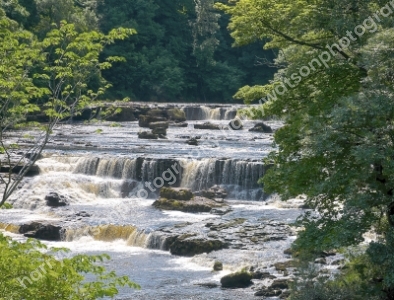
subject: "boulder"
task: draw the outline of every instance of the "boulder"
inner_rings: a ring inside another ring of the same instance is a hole
[[[160,198],[153,203],[153,206],[159,209],[170,210],[174,210],[193,213],[210,212],[213,208],[225,206],[224,204],[220,204],[210,199],[202,197],[196,196],[191,200],[187,201],[179,200],[173,200],[164,198]]]
[[[231,120],[229,124],[229,127],[233,130],[241,130],[243,129],[243,125],[241,120],[237,118],[232,120]]]
[[[35,152],[31,153],[28,153],[24,154],[24,158],[25,157],[31,160],[36,160],[34,159],[38,160],[42,159],[44,157],[41,153]]]
[[[215,185],[210,188],[211,189],[206,190],[202,190],[196,193],[197,194],[207,198],[215,200],[216,199],[223,199],[227,197],[227,191],[217,185]]]
[[[191,138],[185,142],[189,145],[195,146],[198,146],[198,140],[195,138]]]
[[[106,120],[116,122],[136,121],[136,117],[134,113],[135,112],[135,108],[131,107],[121,107],[119,111],[112,115],[107,118]]]
[[[22,225],[19,229],[19,233],[20,233],[27,237],[50,241],[60,241],[61,239],[61,232],[62,228],[59,226],[37,222],[33,222],[31,223]]]
[[[172,108],[167,110],[167,114],[169,119],[176,122],[182,122],[186,121],[186,116],[184,111],[180,109],[176,108]]]
[[[142,127],[149,128],[149,124],[155,122],[163,122],[167,121],[167,119],[163,117],[159,117],[147,115],[140,115],[139,118],[139,126]]]
[[[193,213],[207,212],[211,212],[211,210],[215,208],[228,207],[225,203],[219,203],[213,200],[206,198],[198,196],[194,196],[192,200],[187,201],[183,200],[177,200],[162,198],[160,198],[153,203],[153,206],[159,209],[170,210],[174,210]]]
[[[163,127],[159,127],[152,129],[152,133],[154,134],[166,136],[167,134],[167,129]]]
[[[192,199],[193,198],[193,194],[190,189],[181,188],[177,188],[163,187],[160,191],[160,197],[173,200],[178,200],[187,201]]]
[[[255,292],[254,295],[255,296],[273,297],[281,296],[282,292],[281,290],[277,290],[270,288],[264,288],[260,290]]]
[[[201,238],[191,237],[187,235],[184,235],[177,238],[170,246],[170,251],[172,255],[186,256],[190,257],[199,254],[203,253],[207,253],[218,250],[222,249],[227,248],[227,244],[219,240],[215,239],[205,239]]]
[[[223,266],[222,262],[218,261],[215,261],[214,263],[213,270],[215,271],[219,271],[223,270]]]
[[[200,190],[200,195],[209,199],[213,199],[211,200],[215,199],[215,193],[211,190],[202,190],[201,192]]]
[[[209,122],[206,122],[202,124],[195,124],[194,127],[195,129],[199,129],[216,130],[220,130],[220,127],[217,125],[213,124]]]
[[[294,260],[290,260],[288,261],[275,263],[274,266],[277,271],[285,271],[288,269],[286,268],[291,268],[295,267],[295,262]]]
[[[275,281],[271,284],[270,288],[275,290],[280,289],[288,289],[289,287],[289,283],[287,279],[276,279],[278,280],[273,280]]]
[[[315,259],[314,263],[319,264],[327,264],[326,259],[323,257]]]
[[[162,121],[158,122],[153,122],[149,123],[149,128],[152,129],[161,128],[168,129],[169,125],[169,123],[167,122]]]
[[[0,166],[0,173],[9,173],[10,169],[11,168],[11,172],[15,174],[17,174],[21,172],[24,167],[23,165],[11,165],[11,167],[9,165],[4,164]],[[39,167],[36,165],[31,165],[29,169],[25,175],[25,177],[32,177],[38,175],[39,175],[40,171]]]
[[[277,277],[273,275],[272,275],[268,272],[254,271],[256,272],[252,272],[253,279],[257,279],[261,280],[262,279],[276,279]]]
[[[210,288],[214,288],[218,287],[218,284],[215,282],[205,282],[201,283],[197,283],[196,285],[198,285],[202,287]]]
[[[232,211],[233,210],[229,207],[227,206],[225,207],[219,208],[215,208],[211,209],[210,213],[212,214],[219,215],[224,215]]]
[[[241,271],[242,272],[238,272],[227,275],[221,278],[220,282],[221,282],[222,287],[227,288],[244,288],[249,286],[254,283],[251,282],[252,276],[249,272]]]
[[[255,132],[270,133],[274,132],[273,131],[271,127],[267,125],[262,122],[257,124],[252,128],[248,131]]]
[[[49,194],[45,196],[46,204],[47,206],[54,207],[60,207],[69,205],[69,201],[66,197],[55,192],[50,192]]]
[[[150,132],[145,131],[143,132],[139,132],[138,134],[138,138],[143,139],[158,139],[158,135]]]
[[[170,126],[175,127],[188,127],[188,123],[184,122],[180,122],[182,123],[170,123]]]
[[[167,119],[168,117],[168,115],[165,109],[157,108],[152,108],[147,111],[147,115],[151,117],[157,117]]]

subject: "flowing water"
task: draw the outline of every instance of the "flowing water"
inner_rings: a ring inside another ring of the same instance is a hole
[[[0,211],[0,228],[16,234],[18,225],[33,221],[44,221],[56,222],[66,228],[62,235],[62,242],[46,242],[50,246],[67,247],[74,253],[108,253],[112,259],[105,265],[120,275],[127,275],[143,287],[140,291],[121,289],[118,299],[256,299],[252,288],[230,290],[204,287],[202,283],[219,283],[221,276],[245,267],[255,266],[275,273],[272,264],[286,258],[283,252],[294,238],[292,233],[283,238],[268,240],[262,244],[247,240],[247,233],[238,238],[239,228],[224,230],[220,233],[224,239],[231,241],[232,246],[227,249],[189,257],[171,256],[166,245],[166,235],[176,232],[207,236],[207,223],[224,222],[245,219],[242,230],[257,230],[263,223],[275,231],[277,227],[293,222],[302,212],[296,205],[285,208],[275,201],[266,201],[268,197],[257,180],[268,170],[262,160],[272,149],[272,135],[247,131],[256,122],[244,120],[244,130],[195,130],[192,125],[208,119],[224,128],[235,115],[237,107],[185,106],[184,110],[189,122],[188,128],[170,127],[167,132],[168,139],[144,140],[136,138],[139,131],[138,122],[123,122],[120,127],[112,127],[110,122],[87,125],[63,125],[56,129],[43,158],[37,162],[41,174],[25,180],[23,187],[16,192],[11,200],[14,206],[13,210]],[[162,185],[187,188],[198,191],[217,185],[227,190],[231,212],[224,215],[217,215],[208,213],[198,214],[158,210],[151,206]],[[55,209],[47,207],[44,197],[51,192],[56,192],[69,199],[71,205]],[[223,271],[211,272],[215,259],[224,263]],[[196,136],[200,142],[199,146],[186,145],[185,140]],[[274,128],[280,127],[280,123],[268,122]]]

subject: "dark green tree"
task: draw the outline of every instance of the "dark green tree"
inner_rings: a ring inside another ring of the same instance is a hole
[[[274,165],[262,179],[267,192],[278,192],[284,200],[303,194],[307,196],[307,204],[315,210],[312,214],[307,214],[300,222],[303,228],[294,246],[300,250],[314,252],[358,244],[364,240],[363,235],[371,230],[381,237],[369,246],[368,252],[371,262],[378,267],[377,286],[386,292],[387,300],[394,294],[393,252],[392,246],[394,227],[394,159],[394,130],[393,79],[392,68],[394,60],[393,42],[394,32],[392,28],[394,5],[383,1],[317,1],[313,5],[308,1],[295,1],[241,0],[232,5],[218,5],[231,16],[230,30],[238,45],[245,45],[260,40],[269,39],[264,48],[280,48],[280,54],[276,62],[280,68],[269,85],[242,88],[236,95],[250,102],[263,98],[267,101],[262,108],[252,110],[251,115],[257,117],[274,115],[284,119],[284,126],[275,133],[275,142],[278,148],[266,161]]]

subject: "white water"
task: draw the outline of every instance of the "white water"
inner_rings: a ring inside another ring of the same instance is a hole
[[[155,234],[158,229],[185,223],[191,224],[191,230],[197,233],[204,233],[204,222],[220,219],[244,218],[251,222],[258,222],[262,218],[290,223],[300,214],[299,210],[279,208],[279,202],[274,201],[269,205],[260,201],[264,195],[256,182],[266,169],[260,160],[271,150],[272,135],[267,134],[251,133],[247,129],[253,126],[253,122],[246,121],[242,131],[195,131],[191,122],[188,128],[169,128],[167,140],[148,141],[137,139],[138,127],[135,122],[123,123],[121,128],[111,128],[109,124],[65,126],[55,132],[55,137],[46,153],[46,158],[39,161],[40,175],[27,180],[24,187],[16,193],[12,201],[17,209],[0,212],[0,223],[23,224],[30,221],[48,221],[60,223],[68,228],[63,242],[47,242],[51,246],[71,248],[72,253],[109,253],[113,259],[105,265],[121,275],[127,275],[143,286],[141,291],[122,289],[118,299],[255,299],[252,289],[229,290],[209,289],[195,284],[210,282],[219,283],[220,278],[227,273],[252,265],[270,268],[273,263],[284,258],[283,250],[289,246],[291,240],[264,243],[258,251],[232,249],[222,250],[189,258],[171,256],[169,252],[161,251],[163,240]],[[153,199],[142,199],[135,196],[144,181],[152,181],[169,167],[163,162],[169,158],[184,166],[177,180],[178,186],[199,190],[218,184],[227,189],[233,211],[225,216],[160,211],[152,207]],[[46,206],[44,198],[48,193],[54,191],[70,199],[70,206],[54,210]],[[220,108],[203,108],[205,119],[217,120],[231,117],[228,109],[223,117]],[[196,147],[185,144],[184,136],[202,135],[201,140],[209,142]],[[211,272],[215,259],[224,262],[224,271],[217,273]],[[89,213],[89,218],[76,218],[75,214],[83,211]],[[80,142],[94,144],[95,148],[80,146]],[[102,135],[95,133],[97,128],[103,129]],[[216,121],[222,126],[228,121]]]

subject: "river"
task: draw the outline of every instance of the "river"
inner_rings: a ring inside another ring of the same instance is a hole
[[[11,198],[14,209],[0,211],[0,219],[3,229],[33,221],[45,221],[59,224],[66,229],[62,236],[62,241],[45,243],[51,246],[69,248],[74,253],[96,254],[107,253],[113,258],[105,265],[120,275],[127,275],[142,286],[142,290],[121,289],[117,299],[260,299],[254,295],[254,287],[239,289],[221,289],[219,282],[221,277],[245,267],[265,270],[280,278],[284,276],[272,266],[276,262],[289,259],[283,252],[294,239],[294,232],[286,225],[293,222],[302,212],[297,201],[286,206],[267,195],[257,182],[267,169],[262,160],[272,149],[273,135],[249,131],[257,121],[243,120],[243,130],[196,130],[193,125],[209,121],[222,127],[227,126],[237,107],[225,106],[221,107],[193,106],[193,109],[183,108],[188,119],[188,127],[169,127],[166,139],[151,140],[139,139],[137,135],[141,130],[137,121],[117,123],[105,122],[90,124],[60,125],[54,132],[42,159],[37,162],[41,173],[25,180],[23,185]],[[158,195],[158,190],[149,189],[145,183],[160,183],[163,172],[175,164],[179,167],[164,181],[173,182],[173,186],[187,188],[195,192],[217,185],[229,192],[226,200],[232,210],[224,215],[207,213],[196,214],[172,211],[161,211],[151,206]],[[165,240],[168,234],[185,234],[219,238],[229,242],[230,248],[188,257],[172,256],[166,246]],[[70,205],[54,209],[46,205],[45,196],[54,191],[69,199]],[[263,239],[257,234],[262,230],[270,230],[275,238]],[[211,271],[215,260],[223,263],[223,270],[218,272]],[[200,142],[198,146],[189,145],[184,142],[191,137],[197,137]],[[223,230],[213,231],[207,224],[221,225]],[[280,126],[280,122],[266,121],[274,130]],[[234,226],[222,226],[241,219],[242,224]],[[91,233],[101,227],[100,234]],[[23,239],[21,235],[10,234],[16,238]],[[205,287],[205,283],[211,283],[211,288]],[[254,283],[265,283],[256,279]]]

